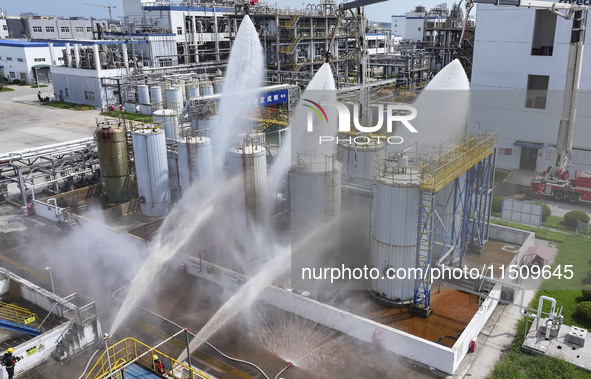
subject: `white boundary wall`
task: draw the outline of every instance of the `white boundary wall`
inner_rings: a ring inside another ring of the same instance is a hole
[[[496,306],[501,295],[502,284],[497,284],[466,327],[452,348],[446,347],[379,323],[278,287],[270,286],[261,294],[261,299],[274,306],[371,344],[377,345],[384,349],[449,374],[453,374],[469,350],[469,342],[480,333]],[[188,274],[206,279],[233,291],[238,290],[249,278],[230,270],[192,257],[184,257],[181,263],[185,265]],[[489,237],[522,246],[513,261],[518,263],[522,255],[534,242],[535,233],[490,224]]]

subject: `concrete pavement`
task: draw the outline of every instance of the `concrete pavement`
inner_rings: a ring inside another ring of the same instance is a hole
[[[490,375],[495,365],[501,357],[502,353],[509,349],[517,333],[516,327],[523,316],[520,313],[520,307],[515,305],[498,305],[478,337],[476,351],[467,355],[458,368],[453,378],[485,378]],[[527,306],[534,297],[542,281],[541,279],[536,280],[528,279],[517,283],[525,288],[523,304]],[[558,248],[553,244],[542,240],[536,240],[535,244],[543,245],[549,248],[553,253],[552,257],[549,261],[549,265],[553,263],[555,257],[558,252]],[[515,299],[515,303],[520,304],[520,296],[516,292]]]
[[[100,115],[98,110],[78,111],[60,109],[41,105],[37,99],[37,94],[40,90],[45,97],[49,93],[54,94],[51,86],[39,89],[26,86],[10,86],[16,91],[0,93],[0,136],[0,153],[12,152],[28,148],[58,143],[87,137],[91,137],[96,125],[96,117]]]

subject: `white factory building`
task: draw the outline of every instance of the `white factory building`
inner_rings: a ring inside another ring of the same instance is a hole
[[[63,44],[55,44],[50,48],[49,42],[33,42],[22,40],[10,40],[2,39],[0,42],[0,77],[5,77],[11,80],[17,79],[26,81],[29,83],[35,83],[38,74],[40,78],[40,82],[44,83],[49,81],[49,67],[52,63],[50,49],[53,49],[54,56],[58,58],[57,62],[61,63],[61,52],[65,45]]]
[[[428,12],[425,7],[419,6],[413,11],[407,12],[403,15],[391,15],[391,26],[392,36],[397,37],[401,37],[406,40],[411,42],[422,41],[427,23],[442,23],[447,19],[445,17]]]
[[[499,135],[496,165],[498,168],[543,171],[554,162],[557,138],[562,109],[572,20],[565,20],[545,10],[487,5],[479,4],[478,8],[471,85],[473,95],[467,131],[476,133],[486,130],[499,130]],[[583,58],[579,98],[575,124],[571,171],[591,168],[591,95],[591,50],[588,37]]]
[[[5,18],[0,18],[0,39],[4,39],[9,37],[8,27],[7,22]]]

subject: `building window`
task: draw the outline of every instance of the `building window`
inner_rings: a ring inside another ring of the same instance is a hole
[[[528,79],[526,97],[525,108],[545,109],[548,89],[549,76],[535,75],[528,75]]]
[[[78,33],[83,33],[84,31],[84,27],[75,27],[75,31]]]
[[[421,27],[418,27],[418,31],[421,31]]]
[[[162,67],[168,67],[172,66],[172,58],[160,58],[159,61],[159,66]]]
[[[55,28],[52,26],[47,26],[46,28],[45,26],[45,31],[48,33],[53,33],[55,32]]]
[[[38,33],[42,33],[42,27],[40,26],[33,26],[32,28],[33,32]]]
[[[183,34],[183,30],[182,27],[177,27],[177,35],[181,35]]]
[[[92,101],[96,100],[95,99],[95,93],[92,91],[84,91],[85,100]],[[67,97],[67,94],[66,95]]]
[[[11,78],[13,79],[16,78],[16,76],[15,72],[9,72],[10,79]]]
[[[68,88],[66,88],[64,89],[65,93],[65,96],[68,97],[69,97],[69,92]]]
[[[552,56],[557,19],[557,15],[546,10],[536,10],[531,55]]]
[[[64,61],[64,59],[61,55],[59,58],[58,56],[58,61]]]
[[[12,57],[7,57],[6,60],[8,61],[12,61],[13,60]]]
[[[24,81],[27,81],[27,74],[25,73],[20,73],[20,79]]]
[[[3,25],[3,30],[6,31],[8,30],[8,26],[7,25]]]
[[[22,58],[17,58],[17,61],[20,62],[24,62],[24,59]]]
[[[61,26],[63,27],[60,27],[61,32],[64,33],[69,33],[70,31],[69,27],[65,26]]]
[[[44,62],[47,60],[44,58],[34,58],[34,62]]]
[[[86,29],[87,33],[92,33],[93,31],[92,27],[87,27]]]

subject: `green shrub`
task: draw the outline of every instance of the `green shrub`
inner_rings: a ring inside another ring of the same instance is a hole
[[[498,196],[494,196],[492,200],[492,212],[501,212],[502,208],[502,201],[503,201],[502,197]]]
[[[577,308],[576,313],[578,317],[585,321],[591,321],[591,301],[583,301],[578,304]]]
[[[591,301],[591,289],[583,289],[582,291],[583,299],[586,301]]]
[[[590,220],[589,216],[584,212],[582,211],[574,210],[576,211],[571,211],[567,212],[564,216],[564,220],[565,224],[574,228],[577,224],[577,221],[584,223],[588,223]]]
[[[21,84],[21,80],[18,79],[14,79],[12,82],[12,84],[16,85],[20,85]]]
[[[543,204],[543,210],[542,217],[542,221],[546,221],[551,214],[551,210],[549,206],[545,204]],[[541,204],[541,202],[537,202],[536,200],[535,204]]]

